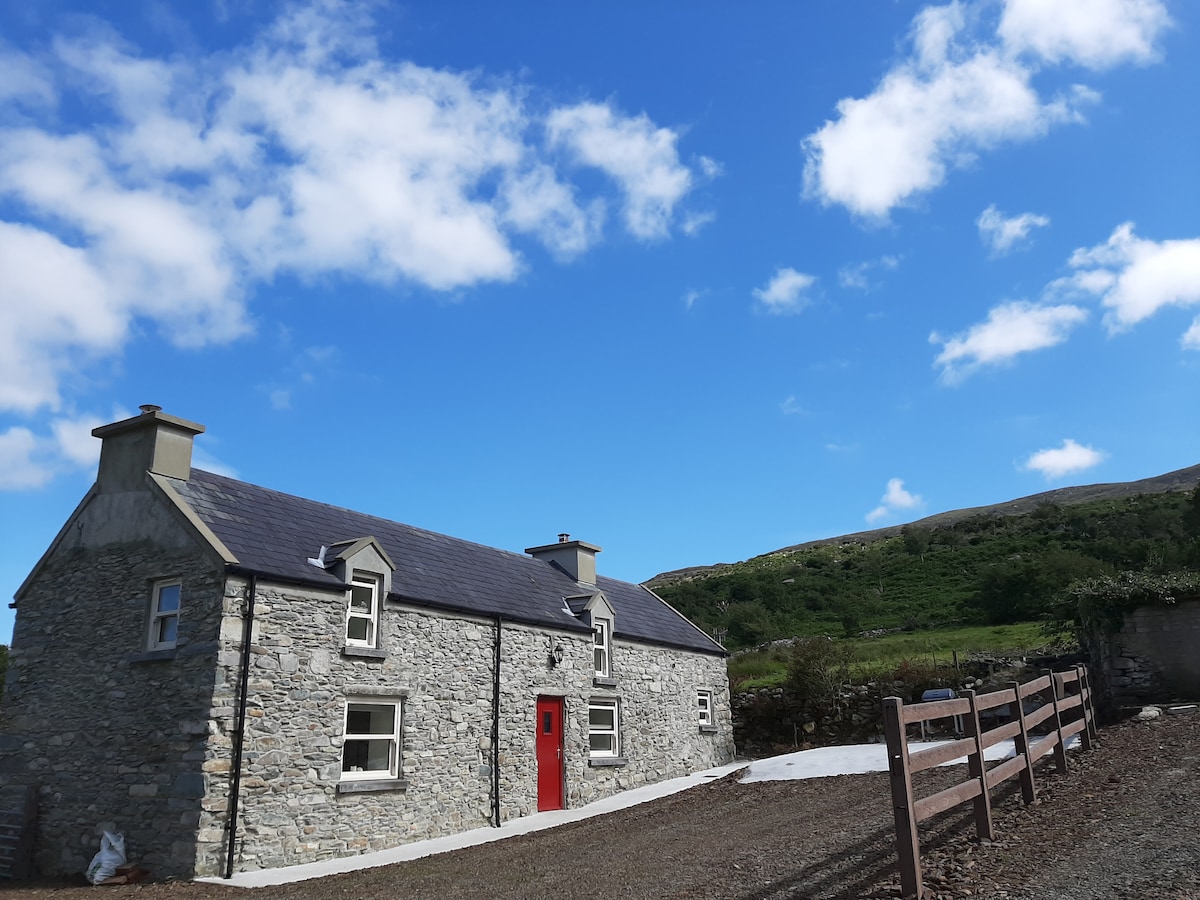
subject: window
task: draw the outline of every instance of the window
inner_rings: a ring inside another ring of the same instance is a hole
[[[620,748],[619,743],[619,704],[617,700],[592,700],[589,704],[589,722],[590,756],[595,757],[618,757]]]
[[[709,726],[713,725],[712,701],[712,691],[702,690],[697,692],[698,708],[698,723],[702,726]]]
[[[596,676],[607,677],[610,673],[611,641],[611,621],[604,618],[593,618],[594,646],[594,668]]]
[[[375,647],[378,619],[380,584],[378,577],[367,573],[355,571],[352,578],[346,621],[346,645],[366,647]]]
[[[181,594],[181,582],[177,580],[154,583],[152,591],[147,643],[147,649],[152,650],[172,649],[176,647],[178,631]]]
[[[347,701],[342,754],[342,780],[395,779],[399,777],[400,731],[402,716],[402,701],[376,702],[363,702]]]

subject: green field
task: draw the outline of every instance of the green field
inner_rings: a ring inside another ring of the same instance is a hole
[[[1069,635],[1050,636],[1039,622],[994,626],[970,626],[895,633],[871,637],[835,638],[839,643],[849,645],[853,650],[852,676],[857,680],[888,677],[904,663],[928,666],[951,665],[956,654],[961,662],[972,652],[1000,656],[1037,655],[1052,645],[1061,650],[1063,644],[1072,641]],[[790,646],[781,646],[739,654],[729,659],[729,676],[735,690],[780,685],[786,680]]]

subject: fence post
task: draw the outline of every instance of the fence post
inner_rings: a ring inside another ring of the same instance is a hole
[[[1074,669],[1075,677],[1075,688],[1072,693],[1078,696],[1080,700],[1078,718],[1082,721],[1083,728],[1079,733],[1082,749],[1087,750],[1092,750],[1092,737],[1089,720],[1088,699],[1085,681],[1084,669],[1083,665],[1075,665]]]
[[[1085,665],[1080,665],[1081,686],[1085,694],[1086,731],[1089,736],[1088,749],[1094,749],[1099,739],[1098,731],[1095,722],[1095,712],[1093,691],[1091,686],[1089,668]]]
[[[896,845],[900,871],[902,896],[921,898],[924,894],[921,874],[917,825],[914,816],[914,802],[902,700],[897,697],[883,698],[884,729],[887,745],[896,837]]]
[[[1061,681],[1051,669],[1045,669],[1044,673],[1049,676],[1050,684],[1051,701],[1053,705],[1053,722],[1058,738],[1054,751],[1055,769],[1058,774],[1063,775],[1067,773],[1066,747],[1062,731],[1062,718],[1058,703]]]
[[[992,840],[994,837],[989,788],[987,783],[986,766],[976,694],[975,690],[967,690],[963,692],[968,700],[970,708],[966,723],[966,736],[974,739],[975,750],[968,755],[968,770],[971,777],[980,780],[981,793],[974,801],[974,806],[977,836],[982,839]]]
[[[1015,699],[1009,706],[1010,719],[1019,721],[1019,731],[1014,737],[1014,755],[1024,756],[1025,764],[1021,771],[1020,780],[1024,804],[1029,805],[1036,801],[1036,790],[1033,771],[1033,762],[1030,754],[1028,730],[1025,721],[1023,702],[1021,695],[1021,686],[1019,682],[1015,681],[1010,682],[1010,688],[1014,691]]]

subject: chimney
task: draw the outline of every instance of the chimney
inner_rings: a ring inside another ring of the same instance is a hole
[[[557,543],[530,548],[526,548],[525,552],[537,559],[558,565],[568,573],[578,582],[592,585],[596,584],[596,553],[601,552],[602,548],[586,542],[571,539],[568,533],[559,533]]]
[[[91,434],[102,440],[97,486],[101,492],[112,493],[143,489],[145,472],[150,472],[185,480],[190,477],[193,437],[206,431],[202,425],[163,413],[160,406],[142,405],[140,415],[125,420],[95,428]]]

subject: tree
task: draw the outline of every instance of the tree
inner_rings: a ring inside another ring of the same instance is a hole
[[[1191,493],[1190,502],[1183,514],[1183,522],[1186,533],[1195,540],[1200,540],[1200,483]]]
[[[981,612],[989,623],[1006,624],[1045,618],[1050,612],[1055,598],[1074,581],[1103,574],[1105,566],[1097,560],[1072,551],[1052,550],[1035,556],[1016,557],[990,568],[980,579],[978,589],[969,604]]]
[[[842,686],[849,680],[851,664],[854,658],[854,651],[850,645],[826,637],[794,638],[788,673],[788,684],[804,701],[821,706],[837,705]]]
[[[932,531],[928,528],[906,524],[901,531],[905,551],[910,555],[919,557],[923,561],[931,541]]]

